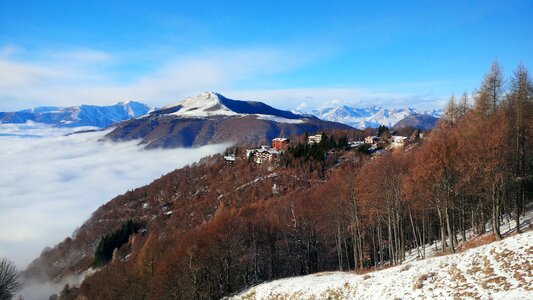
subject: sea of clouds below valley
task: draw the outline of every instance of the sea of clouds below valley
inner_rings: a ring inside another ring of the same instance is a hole
[[[66,129],[28,123],[19,125],[9,124],[0,124],[0,257],[6,257],[15,262],[19,269],[24,269],[46,246],[53,246],[72,234],[98,207],[114,197],[127,191],[144,185],[175,169],[197,161],[205,156],[221,152],[229,145],[212,145],[191,149],[145,150],[134,141],[117,143],[99,141],[106,132],[100,131],[64,136],[66,134],[79,129]]]

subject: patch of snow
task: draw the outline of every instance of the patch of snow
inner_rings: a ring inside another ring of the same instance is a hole
[[[297,124],[304,123],[305,121],[301,119],[291,119],[275,116],[271,115],[257,114],[256,115],[258,119],[273,121],[275,122],[282,123]]]
[[[495,299],[533,299],[533,275],[529,269],[533,260],[533,230],[509,237],[501,241],[489,244],[457,254],[437,257],[396,266],[388,269],[362,275],[345,272],[327,272],[273,281],[259,285],[229,299],[452,299],[456,298]]]
[[[172,105],[166,106],[161,108],[162,110],[169,109],[175,107],[181,107],[175,112],[169,114],[171,115],[186,117],[201,117],[222,115],[227,116],[233,116],[239,114],[231,110],[222,104],[215,92],[204,92],[194,97],[190,97],[184,100]]]

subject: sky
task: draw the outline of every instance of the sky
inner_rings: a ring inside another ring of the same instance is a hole
[[[9,111],[41,105],[113,104],[119,101],[136,100],[158,107],[207,91],[216,91],[230,98],[262,101],[283,109],[293,108],[302,102],[317,106],[326,101],[337,100],[358,106],[411,107],[422,109],[440,108],[451,95],[475,91],[494,59],[501,64],[508,77],[520,62],[531,70],[533,65],[532,41],[533,37],[533,1],[200,1],[36,1],[2,0],[0,4],[0,111]]]

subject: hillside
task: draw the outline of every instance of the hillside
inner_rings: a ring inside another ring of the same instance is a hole
[[[437,124],[439,119],[436,117],[431,115],[418,113],[414,113],[405,117],[393,125],[393,129],[398,129],[402,128],[409,127],[417,128],[422,130],[426,130],[434,128]]]
[[[94,258],[94,253],[100,239],[103,235],[111,232],[129,219],[143,222],[148,233],[160,237],[162,243],[168,243],[175,230],[179,232],[192,232],[208,223],[213,222],[216,216],[227,208],[234,207],[245,207],[271,199],[283,199],[293,197],[306,190],[323,183],[318,172],[305,172],[301,174],[294,168],[283,169],[276,166],[266,165],[258,165],[239,158],[235,164],[225,163],[221,155],[202,159],[199,163],[176,170],[145,186],[118,196],[96,210],[88,220],[71,236],[52,248],[45,249],[37,259],[30,264],[25,272],[26,277],[40,281],[54,280],[58,281],[71,275],[78,275],[90,268]],[[136,247],[129,249],[135,253],[146,241],[146,235],[138,235]]]
[[[441,256],[413,262],[383,270],[362,275],[346,272],[329,272],[279,280],[261,284],[229,299],[378,299],[462,299],[466,298],[479,299],[531,299],[533,295],[533,230],[521,234],[512,236],[501,241],[488,244],[453,255]]]
[[[188,98],[175,104],[169,105],[138,118],[120,124],[106,137],[114,141],[138,140],[148,148],[158,148],[191,147],[224,142],[233,142],[237,144],[257,144],[266,142],[278,136],[284,136],[289,137],[303,134],[307,132],[311,134],[324,129],[350,129],[351,127],[344,124],[320,120],[311,116],[298,115],[290,112],[277,109],[260,102],[232,100],[214,92],[205,92],[194,97]]]
[[[13,112],[0,112],[0,123],[15,123],[17,124],[29,122],[28,121],[62,127],[69,127],[92,126],[102,128],[106,127],[114,123],[141,116],[149,112],[151,108],[144,104],[132,101],[121,102],[108,106],[84,105],[68,107],[39,107]]]

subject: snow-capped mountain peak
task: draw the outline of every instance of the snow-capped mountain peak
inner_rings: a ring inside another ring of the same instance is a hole
[[[151,113],[154,115],[170,115],[185,118],[202,118],[216,116],[234,116],[255,115],[259,118],[263,118],[272,119],[272,117],[276,117],[278,121],[288,122],[288,120],[294,120],[311,117],[297,114],[287,111],[276,109],[264,103],[255,101],[232,100],[218,93],[212,92],[205,92],[196,96],[187,98],[177,103],[163,107],[160,109]]]
[[[133,101],[127,102],[119,102],[113,105],[107,106],[85,105],[66,107],[39,107],[13,112],[0,112],[0,123],[24,123],[29,121],[64,127],[92,126],[103,128],[117,122],[144,115],[152,109],[144,104]]]
[[[224,105],[221,100],[221,95],[214,92],[205,92],[196,96],[187,98],[175,104],[169,105],[160,109],[163,111],[168,111],[168,114],[184,117],[202,117],[220,115],[229,116],[238,114],[231,110]]]
[[[294,111],[300,113],[306,113],[311,114],[321,119],[325,120],[338,122],[346,124],[356,128],[362,129],[370,127],[375,128],[384,125],[390,127],[409,116],[416,115],[427,115],[435,119],[440,117],[440,110],[435,110],[431,112],[422,112],[412,108],[385,109],[381,107],[373,106],[357,108],[343,103],[342,101],[335,100],[333,101],[328,101],[316,109],[310,109],[306,106],[299,105]]]

